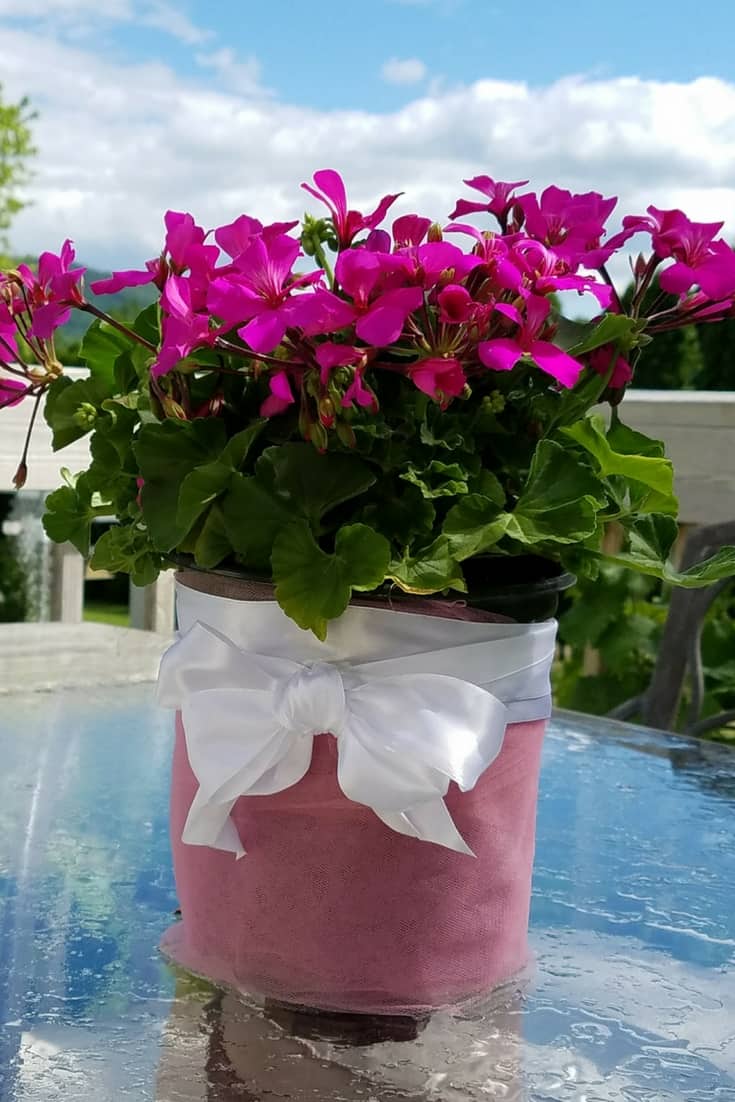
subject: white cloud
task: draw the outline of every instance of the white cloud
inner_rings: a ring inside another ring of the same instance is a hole
[[[50,21],[55,20],[60,22],[88,17],[98,19],[102,17],[112,20],[126,20],[132,18],[133,8],[130,0],[106,0],[103,6],[97,0],[0,0],[0,16],[26,21],[42,18]]]
[[[183,78],[161,63],[123,65],[95,51],[23,31],[3,30],[3,82],[9,98],[30,93],[40,113],[35,136],[40,152],[33,188],[34,206],[23,212],[12,229],[15,249],[30,252],[57,245],[67,235],[76,239],[79,255],[94,266],[130,264],[154,255],[160,249],[162,214],[167,208],[190,209],[206,226],[221,224],[244,211],[269,220],[296,217],[313,203],[298,186],[316,169],[333,166],[345,173],[352,207],[366,208],[384,193],[404,190],[395,212],[421,211],[442,221],[459,195],[470,196],[461,179],[483,172],[504,180],[529,177],[534,188],[554,182],[578,190],[594,189],[621,196],[620,213],[641,213],[647,204],[679,205],[697,219],[727,218],[729,233],[735,232],[735,84],[708,77],[688,83],[663,83],[630,78],[595,80],[570,77],[543,87],[487,79],[470,85],[434,90],[394,112],[319,110],[280,101],[260,87],[255,64],[215,51],[220,75],[240,71],[242,91],[215,90],[195,74]],[[74,74],[74,80],[59,80],[59,73]]]
[[[161,31],[189,45],[200,45],[212,38],[212,33],[195,25],[180,7],[165,0],[72,0],[0,0],[0,16],[27,25],[32,25],[36,32],[53,31],[73,40],[93,38],[94,30],[108,23],[130,23]]]
[[[164,31],[185,44],[198,45],[210,40],[213,36],[211,32],[195,25],[180,7],[162,0],[144,0],[138,7],[135,21],[145,26]]]
[[[256,57],[252,56],[242,60],[238,59],[233,49],[229,47],[223,47],[208,53],[196,55],[196,61],[202,67],[215,71],[226,87],[243,96],[249,96],[269,94],[260,83],[261,67]]]
[[[399,85],[408,85],[421,82],[427,75],[426,65],[420,60],[416,58],[401,59],[391,58],[384,63],[381,70],[382,78],[389,83]]]

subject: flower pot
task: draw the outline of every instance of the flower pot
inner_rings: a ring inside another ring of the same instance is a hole
[[[548,676],[555,624],[523,626],[492,613],[449,601],[396,602],[393,608],[370,601],[356,602],[330,629],[326,645],[296,627],[275,604],[268,586],[185,570],[177,579],[179,624],[184,639],[197,623],[215,634],[201,637],[191,668],[162,671],[171,707],[180,698],[187,678],[196,701],[197,756],[227,753],[217,725],[217,677],[230,659],[210,655],[226,640],[238,650],[303,663],[325,660],[344,668],[346,662],[402,669],[401,662],[457,679],[457,668],[439,669],[436,662],[451,662],[455,650],[468,655],[467,670],[489,644],[497,656],[524,644],[532,673],[500,674],[460,673],[504,697],[511,722],[503,721],[502,748],[467,792],[452,781],[444,799],[455,848],[403,832],[392,812],[381,818],[372,805],[347,798],[340,760],[345,741],[324,733],[311,738],[308,768],[297,782],[268,793],[237,796],[237,780],[230,787],[231,805],[226,829],[241,841],[246,855],[184,840],[198,788],[205,784],[191,766],[189,712],[177,715],[171,805],[171,837],[182,918],[163,937],[163,953],[191,971],[278,1003],[281,1014],[293,1005],[335,1012],[419,1017],[440,1007],[485,994],[523,968],[528,958],[527,936],[540,754],[549,707]],[[247,696],[238,702],[238,681],[230,669],[226,700],[236,709],[228,723],[249,719]],[[400,747],[393,746],[397,772],[404,768]]]

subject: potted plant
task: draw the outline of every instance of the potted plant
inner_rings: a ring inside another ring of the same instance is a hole
[[[171,832],[183,919],[165,938],[165,950],[193,970],[288,1003],[350,1012],[416,1014],[489,988],[521,967],[525,958],[539,756],[549,699],[556,596],[574,574],[592,577],[606,559],[601,537],[612,521],[626,534],[616,562],[681,585],[704,585],[735,571],[733,548],[682,574],[669,561],[677,530],[672,469],[661,444],[626,427],[618,411],[642,348],[662,330],[733,316],[735,255],[714,224],[691,223],[680,211],[649,210],[605,235],[616,200],[549,187],[540,195],[481,176],[465,182],[479,199],[460,199],[446,227],[412,213],[381,229],[395,194],[366,216],[349,209],[342,179],[327,169],[303,187],[328,208],[328,217],[266,225],[246,215],[207,234],[188,214],[168,212],[161,256],[90,286],[94,296],[149,284],[156,300],[129,324],[112,317],[85,293],[71,244],[0,278],[0,404],[42,404],[58,450],[89,432],[91,463],[48,497],[46,532],[87,554],[95,516],[118,518],[94,546],[92,564],[150,584],[162,569],[178,566],[179,638],[162,662],[160,700],[178,711]],[[89,376],[72,381],[56,361],[53,336],[74,309],[95,315],[81,348]],[[607,267],[637,233],[648,237],[648,251],[634,259],[631,307],[624,309]],[[592,297],[595,317],[585,324],[565,318],[561,305],[569,291]],[[485,229],[464,220],[479,214],[494,221]]]

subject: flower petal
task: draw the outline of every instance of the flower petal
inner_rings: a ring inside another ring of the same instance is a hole
[[[542,370],[556,379],[565,387],[569,388],[575,385],[582,370],[582,364],[552,343],[544,341],[534,341],[530,347],[529,352],[536,363]]]
[[[518,342],[510,339],[501,338],[479,343],[478,348],[478,354],[481,361],[488,368],[499,371],[511,371],[524,352]]]

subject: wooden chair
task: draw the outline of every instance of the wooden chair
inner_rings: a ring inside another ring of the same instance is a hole
[[[692,735],[700,735],[735,720],[735,709],[702,718],[701,713],[704,697],[704,676],[701,652],[701,637],[706,614],[715,600],[734,579],[726,579],[702,589],[673,589],[657,660],[649,687],[644,693],[621,704],[609,713],[611,717],[625,720],[636,716],[647,726],[662,730],[674,730],[683,688],[688,680],[690,688],[690,699],[681,732]],[[713,555],[724,546],[735,544],[735,521],[695,528],[686,540],[682,557],[682,569],[687,568]],[[735,657],[735,632],[733,651]]]

